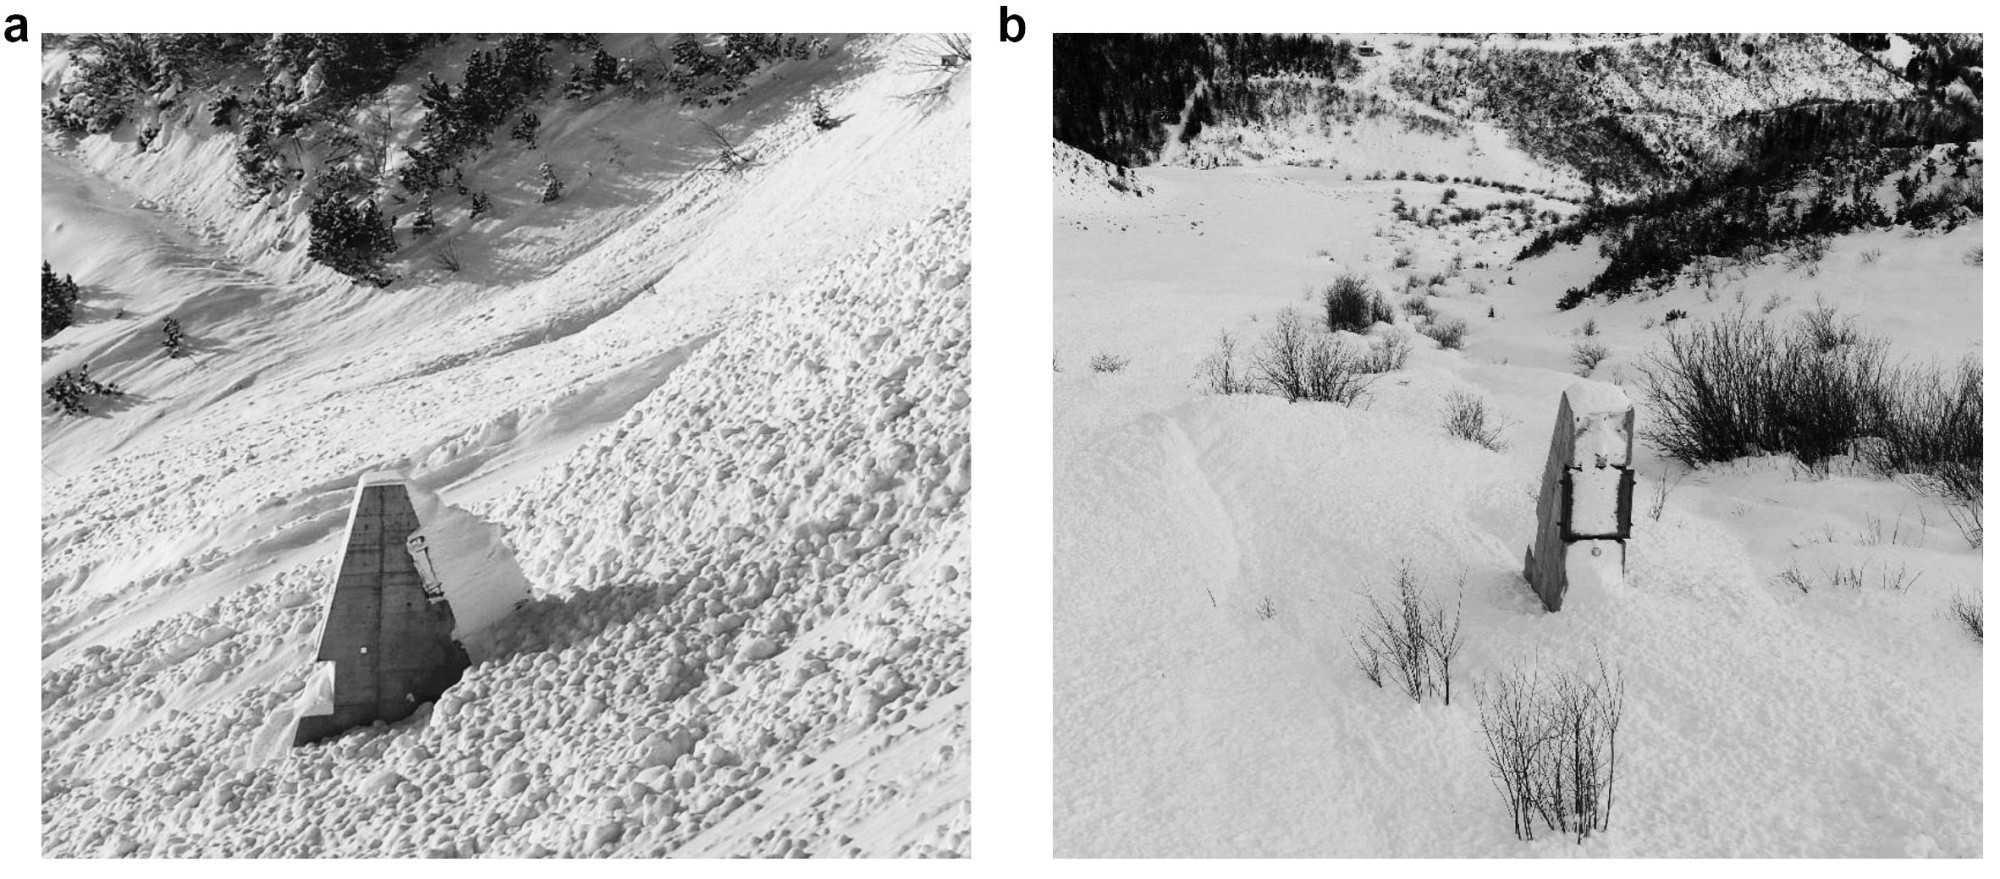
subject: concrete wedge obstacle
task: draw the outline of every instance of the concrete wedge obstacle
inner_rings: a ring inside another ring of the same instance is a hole
[[[454,637],[455,616],[434,574],[428,576],[421,570],[422,538],[412,539],[422,527],[406,484],[392,478],[364,475],[357,486],[332,594],[320,629],[315,660],[322,664],[311,685],[316,699],[299,713],[293,739],[294,747],[318,741],[359,726],[405,719],[457,682],[471,663],[466,650]]]
[[[1624,582],[1625,544],[1631,533],[1634,474],[1632,461],[1635,409],[1622,390],[1614,385],[1583,380],[1567,388],[1561,399],[1538,500],[1535,538],[1526,555],[1523,575],[1549,612],[1559,611],[1572,584],[1611,586]]]

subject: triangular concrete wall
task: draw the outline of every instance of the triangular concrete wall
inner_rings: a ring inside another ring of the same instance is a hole
[[[408,717],[423,703],[433,701],[459,679],[470,663],[464,648],[452,639],[454,617],[447,601],[427,594],[406,542],[421,526],[404,485],[396,482],[364,482],[358,487],[333,592],[321,630],[316,660],[335,663],[332,713],[299,717],[293,745],[302,745],[377,721],[394,722]]]

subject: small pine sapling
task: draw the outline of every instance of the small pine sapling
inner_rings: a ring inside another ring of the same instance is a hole
[[[45,399],[56,406],[60,414],[74,416],[89,415],[87,404],[91,396],[122,396],[124,392],[114,383],[96,381],[88,375],[88,363],[62,373],[44,390]]]
[[[543,187],[540,197],[541,203],[548,203],[553,202],[561,198],[563,191],[563,183],[557,175],[553,164],[548,162],[542,162],[539,167],[540,174],[543,181]]]
[[[412,221],[412,233],[418,237],[428,237],[435,229],[436,223],[430,194],[426,193],[420,198],[418,206]]]
[[[180,358],[190,356],[192,352],[187,343],[181,323],[175,318],[169,317],[164,319],[163,328],[164,338],[161,345],[170,358]]]
[[[539,116],[531,110],[524,110],[521,118],[514,128],[510,131],[510,138],[523,143],[529,149],[538,148],[537,140],[540,124]]]
[[[815,96],[811,113],[811,122],[817,130],[826,131],[837,127],[841,124],[840,120],[833,116],[821,99]]]

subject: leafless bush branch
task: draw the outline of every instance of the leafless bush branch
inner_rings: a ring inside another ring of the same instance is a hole
[[[1429,596],[1410,569],[1406,561],[1397,570],[1392,594],[1388,599],[1368,594],[1369,613],[1361,622],[1359,633],[1349,634],[1349,646],[1357,667],[1370,681],[1381,687],[1385,676],[1392,677],[1413,701],[1422,702],[1426,694],[1439,695],[1448,706],[1451,699],[1451,666],[1465,644],[1460,624],[1464,577],[1458,579],[1459,598],[1449,607]]]
[[[1444,424],[1447,434],[1455,438],[1469,441],[1492,451],[1504,451],[1507,445],[1499,439],[1501,434],[1511,423],[1503,419],[1492,417],[1483,400],[1467,392],[1455,391],[1448,396]]]
[[[1545,828],[1582,840],[1608,828],[1616,777],[1618,733],[1622,724],[1624,688],[1622,674],[1607,666],[1600,655],[1595,673],[1562,671],[1547,680],[1518,666],[1480,690],[1480,723],[1496,788],[1505,796],[1517,838],[1532,839],[1537,816]]]
[[[1976,591],[1970,599],[1963,593],[1953,594],[1948,610],[1952,619],[1960,624],[1974,640],[1983,644],[1983,600]]]

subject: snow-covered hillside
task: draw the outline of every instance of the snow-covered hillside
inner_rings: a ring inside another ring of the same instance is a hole
[[[1888,341],[1892,359],[1950,364],[1981,351],[1981,220],[1941,235],[1896,228],[1838,236],[1817,262],[1756,259],[1685,277],[1662,292],[1558,311],[1557,298],[1603,267],[1594,241],[1521,262],[1520,210],[1487,208],[1485,219],[1431,226],[1395,216],[1502,203],[1517,195],[1467,183],[1348,179],[1343,168],[1140,168],[1153,191],[1140,199],[1056,199],[1055,224],[1056,845],[1060,856],[1978,856],[1982,855],[1981,646],[1948,615],[1953,598],[1980,595],[1982,555],[1951,522],[1949,501],[1841,458],[1819,474],[1777,455],[1687,469],[1640,440],[1637,520],[1621,589],[1573,588],[1561,613],[1546,613],[1520,576],[1558,399],[1580,372],[1628,389],[1643,436],[1652,417],[1636,365],[1674,332],[1731,315],[1786,322],[1824,302]],[[1625,674],[1626,701],[1610,827],[1581,845],[1558,834],[1518,842],[1490,776],[1474,693],[1514,669],[1593,670],[1600,656]],[[1393,325],[1343,343],[1376,347],[1401,333],[1414,351],[1353,406],[1206,392],[1199,370],[1230,333],[1242,371],[1285,308],[1316,319],[1319,291],[1341,273],[1358,274],[1397,307]],[[1349,642],[1403,563],[1449,605],[1463,579],[1464,650],[1450,707],[1375,686],[1358,669]],[[1447,435],[1442,422],[1454,392],[1484,401],[1503,447],[1496,451]],[[1414,331],[1464,320],[1463,347],[1450,350]],[[1580,370],[1579,346],[1603,344],[1603,360]],[[1534,209],[1568,217],[1576,206],[1543,197]]]
[[[82,364],[128,393],[44,422],[43,844],[46,855],[817,855],[969,854],[968,603],[969,70],[923,72],[904,62],[925,37],[835,37],[824,56],[773,64],[724,107],[696,110],[669,96],[544,100],[537,146],[504,140],[466,171],[492,190],[493,211],[439,210],[441,233],[398,252],[389,289],[356,283],[306,259],[304,205],[296,199],[246,207],[233,184],[231,131],[169,117],[149,150],[135,148],[133,126],[73,140],[50,136],[43,157],[43,255],[84,287],[78,323],[44,343],[45,379]],[[464,680],[409,721],[270,756],[256,742],[303,685],[356,477],[386,469],[501,529],[535,596],[489,632]],[[372,105],[408,131],[423,70],[449,77],[481,42],[464,36],[427,49]],[[756,163],[728,174],[698,120],[727,133]],[[166,358],[158,327],[170,315],[184,325],[194,357]],[[561,200],[540,204],[537,168],[546,161],[565,179]],[[644,51],[637,35],[604,40],[620,55]],[[839,123],[823,131],[810,117],[816,97]],[[50,52],[44,82],[59,82],[67,61]]]
[[[1594,184],[1616,195],[1640,192],[1727,170],[1755,150],[1757,132],[1839,104],[1856,104],[1873,113],[1912,99],[1921,90],[1902,74],[1910,48],[1867,54],[1829,34],[1515,35],[1340,34],[1326,36],[1324,53],[1341,59],[1321,70],[1292,54],[1261,58],[1219,35],[1192,36],[1135,49],[1123,38],[1111,37],[1134,82],[1120,98],[1116,87],[1101,89],[1067,113],[1085,117],[1148,96],[1139,122],[1109,113],[1126,127],[1157,127],[1167,135],[1157,148],[1134,156],[1111,131],[1103,144],[1081,144],[1088,152],[1126,162],[1197,167],[1280,165],[1332,168],[1357,178],[1398,173],[1477,177],[1580,199]],[[1164,75],[1183,79],[1188,108],[1161,106],[1155,80]],[[1161,124],[1178,111],[1179,124]]]

